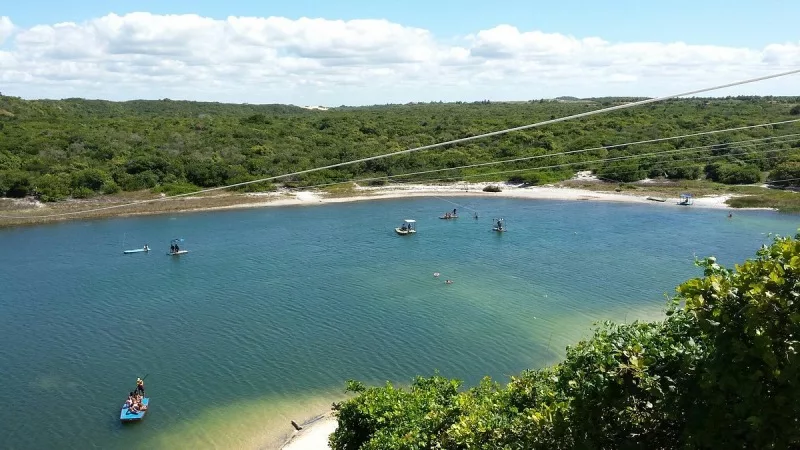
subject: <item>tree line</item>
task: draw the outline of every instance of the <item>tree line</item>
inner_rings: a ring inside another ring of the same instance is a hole
[[[284,105],[253,105],[163,100],[116,102],[83,99],[29,100],[0,95],[0,196],[19,197],[33,195],[46,202],[142,189],[172,194],[264,178],[523,125],[624,103],[631,99],[609,98],[509,102],[439,103],[333,108],[323,111]],[[537,184],[569,179],[576,170],[594,170],[605,179],[624,182],[655,176],[676,179],[705,178],[731,184],[800,178],[800,140],[766,140],[755,146],[740,141],[767,138],[799,130],[792,124],[625,147],[603,148],[617,144],[711,130],[800,118],[800,97],[733,97],[672,100],[524,131],[282,179],[281,183],[290,187],[308,186],[366,178],[394,177],[396,181],[455,180],[512,181]],[[407,177],[403,174],[530,156],[544,156],[533,160]],[[703,150],[625,159],[621,157],[716,144]],[[272,190],[276,184],[264,183],[247,186],[246,190]],[[562,155],[547,155],[589,148],[593,151]]]

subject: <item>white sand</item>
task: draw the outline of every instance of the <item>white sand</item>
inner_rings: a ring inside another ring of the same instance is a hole
[[[287,444],[283,446],[281,450],[327,450],[331,448],[328,445],[328,438],[336,429],[338,425],[336,418],[331,416],[327,416],[306,426],[295,434]]]
[[[597,192],[589,190],[565,187],[545,186],[524,187],[517,185],[499,184],[503,192],[496,193],[482,192],[486,185],[498,183],[478,183],[474,184],[460,183],[448,185],[409,185],[373,187],[357,187],[358,191],[373,194],[368,196],[358,196],[341,199],[326,199],[321,201],[326,202],[353,201],[380,198],[416,197],[444,195],[451,196],[469,196],[556,200],[573,200],[636,203],[643,203],[664,206],[678,206],[679,198],[669,198],[664,203],[649,201],[643,196],[614,192]],[[698,207],[723,209],[731,208],[724,202],[733,195],[721,195],[695,198],[694,206]]]
[[[516,186],[503,183],[461,183],[435,185],[407,184],[372,187],[355,186],[356,195],[348,195],[340,197],[330,197],[328,192],[307,190],[297,192],[282,188],[274,192],[260,193],[249,193],[244,195],[255,200],[251,203],[241,203],[224,206],[194,208],[178,211],[158,211],[124,214],[119,215],[126,216],[237,209],[276,206],[301,206],[413,197],[434,197],[446,196],[450,197],[515,198],[538,200],[593,201],[649,204],[658,207],[671,207],[686,208],[678,205],[678,198],[667,198],[666,202],[649,201],[646,197],[625,193],[604,191],[600,192],[584,189],[550,185],[530,187]],[[727,194],[714,196],[695,197],[692,208],[733,209],[724,202],[738,195]],[[483,192],[483,188],[489,184],[501,186],[502,193]],[[769,210],[774,208],[738,208],[742,209],[764,209]]]
[[[617,192],[597,192],[586,189],[555,186],[551,185],[527,187],[502,183],[461,183],[437,185],[409,184],[368,187],[355,185],[355,192],[364,194],[330,198],[326,192],[316,191],[307,191],[293,192],[283,188],[276,192],[246,194],[252,197],[262,199],[266,198],[272,200],[267,202],[248,203],[212,208],[200,208],[200,210],[208,210],[276,206],[283,206],[340,203],[372,200],[417,197],[457,196],[518,198],[536,200],[593,201],[649,204],[658,207],[683,207],[678,205],[679,198],[667,198],[666,202],[653,202],[642,196]],[[693,208],[731,209],[724,202],[735,195],[727,194],[715,196],[695,197]],[[503,191],[498,193],[483,192],[483,188],[488,185],[499,185]],[[768,208],[741,208],[745,209],[770,209]]]

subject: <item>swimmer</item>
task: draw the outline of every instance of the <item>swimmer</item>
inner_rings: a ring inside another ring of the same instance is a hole
[[[438,278],[440,275],[440,273],[439,272],[435,272],[434,271],[433,276]]]
[[[452,284],[453,282],[453,281],[448,279],[448,280],[445,281],[445,284]]]

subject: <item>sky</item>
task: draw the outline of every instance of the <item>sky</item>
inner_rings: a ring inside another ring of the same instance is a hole
[[[118,0],[69,2],[49,0],[31,0],[24,2],[5,2],[0,8],[0,92],[25,98],[178,99],[247,103],[280,103],[333,106],[438,101],[524,100],[565,96],[662,96],[800,68],[800,2],[784,0],[735,1],[725,0],[650,2],[624,0],[600,2],[569,0],[554,1],[512,0],[494,2],[467,0],[381,2],[361,0],[319,1]],[[709,95],[800,95],[800,74],[718,91]]]

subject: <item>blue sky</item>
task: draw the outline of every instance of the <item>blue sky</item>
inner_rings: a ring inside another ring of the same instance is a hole
[[[24,27],[68,21],[79,22],[113,12],[119,14],[141,11],[163,14],[190,13],[221,19],[231,15],[251,16],[322,17],[329,19],[385,19],[405,25],[425,28],[442,37],[467,34],[500,24],[510,24],[522,29],[571,34],[577,37],[600,36],[609,41],[683,41],[689,43],[756,47],[800,39],[800,0],[678,0],[655,2],[643,0],[614,0],[608,1],[574,0],[543,1],[527,0],[483,1],[477,0],[404,0],[400,1],[340,0],[235,1],[217,0],[85,0],[75,1],[53,0],[34,0],[18,1],[6,0],[0,10],[0,15],[9,16],[15,24]]]
[[[290,103],[306,105],[350,105],[431,101],[518,100],[572,96],[661,96],[800,68],[800,0],[674,0],[669,2],[565,0],[555,1],[511,0],[495,2],[484,0],[324,1],[190,0],[86,0],[71,2],[60,0],[0,1],[0,88],[3,93],[28,98],[86,97],[119,100],[138,98],[165,98],[260,103]],[[800,75],[717,92],[711,95],[799,95]]]

